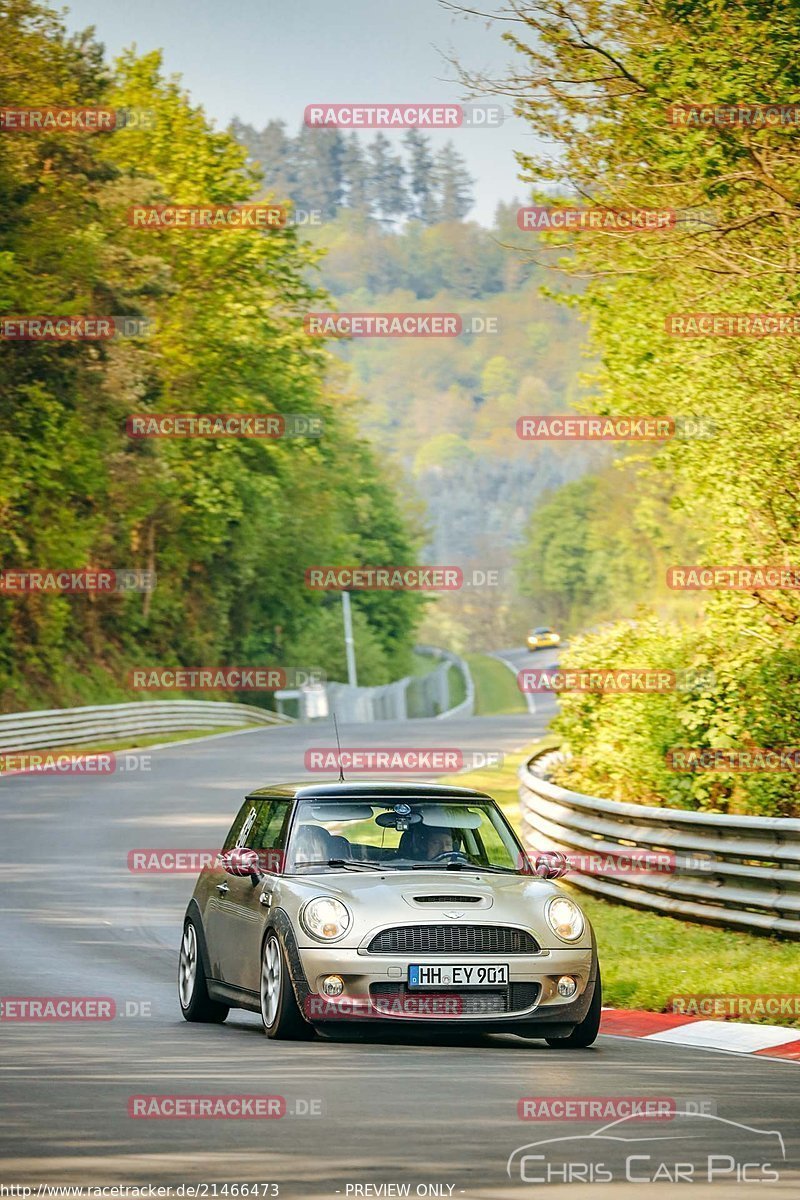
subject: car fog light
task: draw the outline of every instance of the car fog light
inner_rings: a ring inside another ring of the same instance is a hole
[[[340,976],[336,975],[329,975],[324,978],[322,982],[322,991],[326,996],[335,997],[342,995],[344,987],[344,982]]]
[[[577,984],[574,978],[567,976],[563,976],[558,979],[557,988],[558,994],[564,997],[568,998],[573,996],[577,989]]]

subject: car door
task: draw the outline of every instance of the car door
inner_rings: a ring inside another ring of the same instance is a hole
[[[211,978],[222,980],[221,953],[229,934],[226,921],[228,913],[227,897],[230,893],[232,878],[217,860],[207,871],[203,872],[194,896],[200,905],[209,960]],[[247,798],[242,805],[223,843],[222,851],[227,851],[243,844],[258,814],[258,802]]]
[[[262,878],[225,876],[228,889],[221,897],[218,909],[220,915],[219,960],[223,980],[233,986],[257,992],[260,984],[260,958],[261,936],[268,913],[272,882],[282,868],[285,835],[291,803],[289,799],[267,799],[253,803],[255,815],[247,814],[237,843],[258,852],[262,874]]]

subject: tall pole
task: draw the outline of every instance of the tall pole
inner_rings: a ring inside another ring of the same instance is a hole
[[[346,652],[348,684],[354,687],[357,686],[357,678],[350,597],[349,592],[343,590],[342,595],[345,646]]]

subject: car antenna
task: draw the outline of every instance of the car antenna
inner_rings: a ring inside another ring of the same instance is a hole
[[[337,718],[334,710],[332,714],[337,744],[337,758],[339,766],[339,775],[338,782],[345,782],[341,756],[341,746],[339,736]]]

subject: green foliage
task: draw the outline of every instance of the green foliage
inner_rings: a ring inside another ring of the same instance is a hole
[[[610,468],[569,483],[544,497],[532,514],[517,560],[520,593],[532,600],[537,621],[553,624],[569,634],[591,622],[623,616],[639,604],[658,602],[658,610],[688,619],[696,607],[695,599],[669,592],[666,586],[666,570],[671,561],[693,561],[696,548],[681,513],[670,507],[666,493],[667,481],[663,476],[642,478],[620,460]]]
[[[248,200],[257,184],[243,150],[228,134],[215,131],[174,80],[163,77],[159,54],[125,55],[110,72],[93,41],[68,37],[57,19],[30,0],[15,0],[0,24],[0,67],[15,80],[15,103],[137,107],[153,114],[152,128],[127,128],[108,134],[29,133],[0,139],[0,200],[5,214],[0,279],[5,310],[17,313],[135,314],[153,319],[153,336],[100,343],[1,343],[0,348],[0,560],[6,568],[137,567],[157,572],[158,586],[151,595],[0,597],[0,702],[4,709],[120,698],[127,666],[151,664],[322,664],[306,633],[330,599],[307,591],[303,571],[314,563],[414,562],[418,545],[400,513],[391,485],[355,429],[352,401],[329,375],[330,356],[302,332],[302,314],[328,301],[308,280],[319,254],[290,228],[281,231],[196,234],[133,229],[125,216],[131,203],[235,203]],[[133,441],[125,435],[125,418],[135,412],[277,413],[319,417],[325,426],[322,438]],[[419,597],[399,594],[359,601],[364,640],[364,683],[380,682],[407,658],[419,612]]]
[[[796,95],[796,9],[782,0],[693,6],[578,0],[566,7],[537,0],[518,8],[518,22],[505,38],[520,52],[522,68],[502,89],[512,93],[544,152],[518,155],[536,202],[584,204],[612,209],[672,209],[677,214],[673,229],[616,234],[593,228],[543,235],[536,253],[564,278],[563,296],[589,322],[589,349],[597,364],[579,408],[600,414],[704,419],[708,437],[675,436],[660,448],[632,454],[643,475],[635,489],[623,489],[629,516],[623,517],[602,477],[573,487],[536,514],[524,558],[525,585],[537,602],[576,621],[627,612],[644,593],[665,612],[663,566],[678,562],[795,564],[800,556],[800,449],[795,435],[800,411],[796,340],[790,336],[685,338],[668,333],[667,317],[694,312],[792,314],[800,296],[797,214],[800,203],[800,142],[797,127],[706,124],[681,129],[668,121],[669,105],[770,104]],[[567,697],[560,726],[577,755],[574,778],[609,795],[711,809],[784,814],[797,812],[797,777],[789,774],[722,777],[713,772],[675,779],[664,773],[663,754],[670,744],[777,748],[795,743],[798,730],[786,692],[800,660],[800,591],[755,589],[750,594],[722,593],[705,602],[702,625],[649,618],[577,641],[563,661],[612,666],[641,665],[637,658],[665,668],[697,654],[712,661],[718,676],[714,692],[668,697]]]
[[[755,815],[800,816],[800,788],[796,772],[756,772],[728,770],[680,771],[671,766],[670,752],[682,748],[733,750],[796,746],[800,741],[800,717],[793,692],[800,677],[800,655],[783,649],[755,649],[743,626],[735,627],[714,612],[707,621],[694,627],[676,622],[668,623],[641,609],[636,620],[620,621],[574,640],[558,657],[561,669],[608,670],[626,668],[677,672],[677,686],[673,691],[636,693],[588,692],[564,693],[553,729],[574,757],[560,771],[560,781],[575,790],[632,803],[665,804],[686,809]]]

